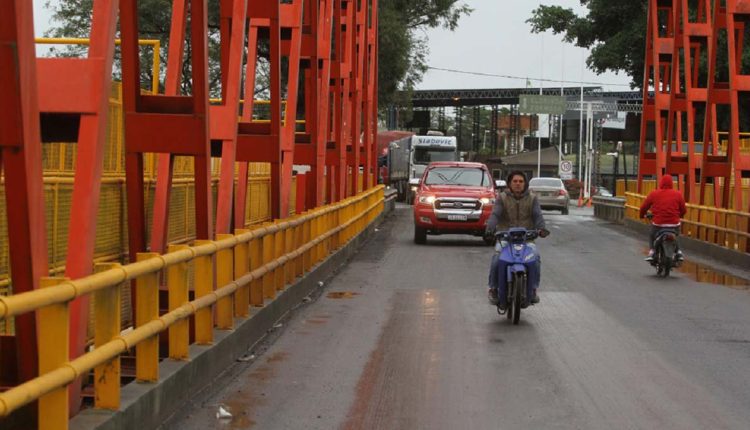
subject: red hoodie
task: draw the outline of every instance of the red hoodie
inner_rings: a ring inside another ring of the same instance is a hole
[[[659,189],[652,191],[647,197],[640,209],[640,216],[642,219],[650,208],[653,215],[652,224],[659,226],[676,226],[680,224],[680,219],[686,212],[686,207],[684,199],[681,192],[673,189],[673,181],[671,175],[664,175],[661,180],[659,185]]]

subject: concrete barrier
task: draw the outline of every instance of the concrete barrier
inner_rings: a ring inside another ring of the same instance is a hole
[[[361,244],[372,234],[375,228],[395,207],[395,199],[389,200],[387,191],[384,211],[372,224],[338,251],[330,255],[306,275],[277,295],[273,301],[267,300],[263,308],[253,308],[249,319],[235,319],[235,328],[231,330],[214,330],[214,344],[210,346],[190,345],[190,361],[176,361],[165,358],[159,365],[160,380],[156,383],[131,383],[123,387],[121,393],[121,408],[117,411],[90,409],[84,410],[71,420],[69,428],[75,430],[105,429],[110,430],[143,429],[156,428],[177,411],[192,397],[208,386],[240,357],[262,339],[281,318],[315,290],[321,287],[319,283],[329,278],[356,253]]]
[[[593,199],[594,211],[595,217],[620,224],[623,224],[625,217],[625,204],[626,200],[624,198],[595,196]]]
[[[391,188],[386,188],[384,191],[385,209],[383,210],[387,213],[392,211],[395,209],[395,205],[398,198],[398,190]]]

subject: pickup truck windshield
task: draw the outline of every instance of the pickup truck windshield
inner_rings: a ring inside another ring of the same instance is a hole
[[[471,186],[487,186],[492,183],[488,173],[481,169],[475,168],[445,167],[436,167],[428,171],[425,181],[425,185],[448,185]]]
[[[414,163],[419,164],[428,164],[435,161],[456,161],[456,155],[455,148],[446,149],[424,148],[418,147],[414,149]]]

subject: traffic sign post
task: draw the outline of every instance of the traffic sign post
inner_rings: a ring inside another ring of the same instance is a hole
[[[571,161],[567,160],[561,160],[559,166],[559,171],[560,179],[564,180],[568,180],[573,179],[572,171],[573,169],[573,165]]]

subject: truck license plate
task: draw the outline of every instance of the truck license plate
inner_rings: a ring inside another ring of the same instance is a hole
[[[451,221],[467,221],[468,218],[467,215],[448,215],[448,220]]]

